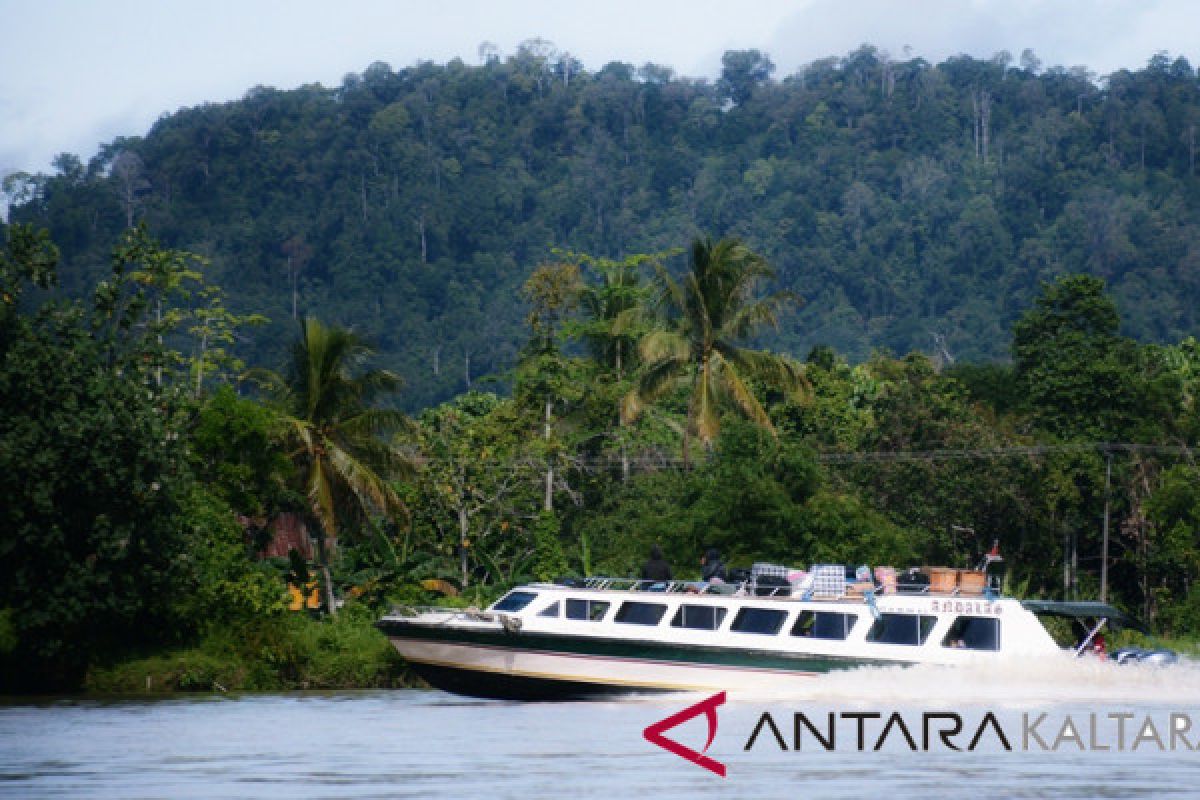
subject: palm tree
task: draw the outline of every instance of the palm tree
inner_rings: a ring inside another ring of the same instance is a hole
[[[690,248],[690,270],[677,280],[656,264],[657,280],[661,291],[660,304],[667,312],[667,327],[645,334],[638,347],[645,366],[637,386],[625,399],[625,414],[632,420],[646,405],[685,382],[690,382],[687,418],[683,440],[683,462],[688,465],[690,437],[693,433],[708,447],[719,433],[719,409],[730,404],[755,423],[774,434],[772,422],[748,383],[753,379],[797,398],[809,389],[802,367],[787,357],[763,351],[748,350],[734,345],[762,324],[777,325],[777,312],[785,303],[799,300],[791,292],[778,292],[758,299],[752,295],[759,281],[776,275],[764,259],[733,237],[716,241],[697,238]]]
[[[301,337],[293,344],[291,360],[286,378],[267,373],[282,410],[289,454],[303,477],[309,511],[318,528],[318,551],[330,613],[336,613],[324,540],[338,536],[339,521],[354,516],[362,518],[374,513],[408,518],[408,510],[386,479],[411,473],[413,463],[383,439],[398,431],[411,431],[416,426],[400,411],[370,407],[376,396],[398,390],[401,378],[388,370],[357,371],[372,351],[353,332],[325,325],[310,316],[301,322]]]
[[[579,292],[579,303],[585,317],[583,324],[575,326],[575,332],[585,343],[595,363],[607,377],[615,377],[618,395],[613,408],[615,420],[619,428],[616,436],[620,457],[622,480],[629,481],[630,464],[625,437],[626,418],[622,413],[621,388],[628,374],[637,370],[637,341],[651,320],[650,305],[651,287],[642,281],[640,267],[646,263],[657,264],[659,258],[672,253],[652,255],[633,255],[620,262],[581,255],[582,262],[592,267],[600,278],[596,283],[584,283]]]
[[[587,319],[585,324],[577,328],[597,364],[614,372],[617,380],[622,380],[627,370],[636,365],[635,352],[637,337],[645,316],[644,311],[648,305],[648,287],[641,282],[639,266],[644,263],[657,263],[656,256],[637,255],[618,262],[602,259],[587,258],[585,263],[590,264],[599,275],[599,282],[583,284],[579,292],[579,303]]]

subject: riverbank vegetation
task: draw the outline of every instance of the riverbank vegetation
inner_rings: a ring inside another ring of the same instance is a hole
[[[0,516],[4,557],[0,561],[0,660],[6,689],[85,687],[98,691],[324,688],[404,684],[403,666],[370,624],[391,602],[483,604],[514,582],[576,574],[632,575],[655,543],[685,576],[706,547],[718,547],[733,561],[969,564],[995,541],[1030,594],[1093,598],[1100,592],[1179,637],[1200,632],[1199,476],[1193,451],[1199,431],[1200,344],[1140,345],[1120,334],[1120,317],[1100,278],[1071,274],[1047,285],[1013,328],[1011,364],[948,364],[916,352],[899,358],[880,352],[856,366],[825,346],[803,359],[744,346],[794,295],[770,294],[770,266],[738,239],[697,239],[685,250],[615,261],[565,253],[534,271],[526,285],[529,333],[509,394],[471,391],[410,418],[386,404],[398,377],[371,367],[364,341],[310,318],[298,327],[293,358],[282,376],[250,371],[212,344],[255,320],[213,312],[221,293],[205,281],[201,258],[160,247],[141,226],[128,231],[89,302],[51,299],[57,250],[44,233],[17,224],[6,229],[0,328]],[[284,514],[302,520],[315,546],[310,557],[263,557]],[[289,583],[304,609],[289,611]]]

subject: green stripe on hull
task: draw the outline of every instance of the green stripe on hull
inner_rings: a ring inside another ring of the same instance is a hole
[[[527,651],[674,663],[818,673],[868,666],[901,666],[915,663],[907,660],[866,659],[858,657],[803,654],[788,654],[760,649],[711,646],[526,632],[478,631],[418,625],[394,620],[382,620],[376,625],[388,636],[401,639],[481,646]]]

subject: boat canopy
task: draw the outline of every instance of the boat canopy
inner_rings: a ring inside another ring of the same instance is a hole
[[[1148,628],[1141,621],[1110,605],[1096,601],[1062,601],[1040,600],[1021,600],[1023,607],[1035,614],[1083,620],[1106,620],[1108,626],[1115,629],[1130,628],[1145,633],[1149,633]]]

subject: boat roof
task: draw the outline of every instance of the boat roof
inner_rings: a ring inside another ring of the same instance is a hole
[[[1136,618],[1111,605],[1096,601],[1063,601],[1041,600],[1021,600],[1022,606],[1035,614],[1076,619],[1106,619],[1109,626],[1116,628],[1129,628],[1148,633],[1148,627]]]
[[[786,602],[806,601],[872,605],[876,601],[888,599],[913,599],[926,598],[946,600],[981,601],[992,603],[1017,601],[989,589],[976,592],[930,591],[927,585],[896,584],[891,590],[880,591],[877,586],[866,592],[861,584],[845,583],[842,588],[822,591],[819,587],[799,588],[786,584],[759,585],[754,578],[741,582],[715,584],[684,580],[659,581],[642,579],[598,577],[565,578],[553,583],[537,582],[516,586],[513,590],[598,591],[634,594],[645,599],[670,595],[686,594],[689,598],[724,599],[757,602],[767,600]]]

